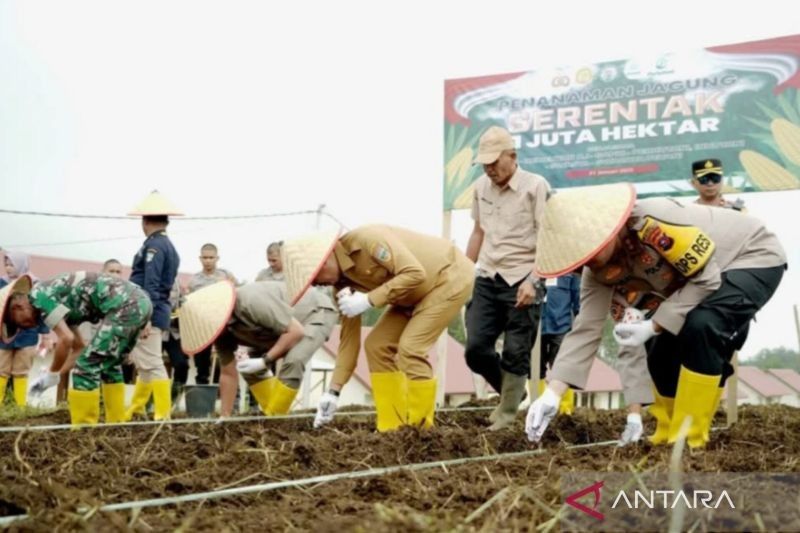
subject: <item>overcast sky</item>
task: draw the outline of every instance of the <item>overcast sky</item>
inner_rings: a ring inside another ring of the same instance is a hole
[[[371,222],[391,223],[434,234],[441,234],[443,91],[444,79],[627,58],[634,53],[678,51],[798,33],[796,12],[786,1],[761,1],[749,7],[720,2],[677,1],[647,8],[640,2],[324,2],[72,1],[66,2],[0,1],[0,168],[2,209],[123,215],[152,189],[159,189],[190,216],[231,215],[313,210],[322,204],[349,227]],[[101,260],[114,256],[128,263],[142,241],[138,221],[95,221],[0,214],[0,245],[44,255]],[[174,221],[170,232],[182,257],[182,271],[198,270],[199,245],[210,240],[220,246],[221,265],[250,280],[264,264],[264,246],[273,240],[308,232],[318,225],[314,214],[255,221]],[[796,270],[788,274],[778,294],[759,316],[744,354],[768,346],[798,346],[791,306],[800,300],[800,276]],[[800,191],[745,195],[751,211],[780,235],[794,265],[800,264]],[[463,248],[472,226],[466,212],[454,215],[453,237]],[[324,217],[320,224],[328,228],[335,223]]]

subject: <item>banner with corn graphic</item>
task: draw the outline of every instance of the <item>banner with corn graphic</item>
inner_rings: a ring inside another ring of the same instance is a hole
[[[546,177],[554,188],[628,181],[636,182],[640,196],[695,195],[690,182],[692,161],[711,158],[723,160],[725,193],[800,189],[800,34],[759,41],[720,46],[691,52],[670,53],[590,64],[445,81],[444,210],[465,209],[471,206],[473,183],[484,171],[472,162],[479,135],[493,124],[508,128],[516,142],[519,165]]]

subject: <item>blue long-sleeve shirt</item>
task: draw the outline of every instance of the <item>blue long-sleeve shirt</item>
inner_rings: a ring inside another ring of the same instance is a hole
[[[547,286],[547,295],[542,317],[542,334],[562,334],[567,332],[571,329],[574,316],[578,314],[580,303],[580,277],[573,275],[565,275],[556,279],[556,286]]]
[[[178,254],[164,230],[150,234],[144,242],[142,246],[134,257],[130,281],[144,289],[150,297],[153,306],[152,325],[166,331],[169,327],[171,310],[169,299],[170,291],[177,275],[180,261]]]

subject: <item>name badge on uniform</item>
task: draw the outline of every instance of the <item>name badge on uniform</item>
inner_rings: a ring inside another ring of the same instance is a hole
[[[698,228],[693,226],[682,226],[669,224],[646,215],[642,228],[637,230],[637,234],[641,241],[653,248],[684,276],[689,277],[693,276],[705,266],[715,249],[715,243]]]
[[[545,281],[545,286],[548,287],[556,287],[558,278],[554,277],[552,278],[546,278]]]

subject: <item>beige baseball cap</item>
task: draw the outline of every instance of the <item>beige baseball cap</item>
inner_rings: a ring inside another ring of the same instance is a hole
[[[636,199],[636,191],[631,183],[618,183],[607,185],[581,187],[560,191],[547,200],[540,230],[537,236],[537,247],[534,268],[537,275],[546,278],[561,276],[582,267],[600,252],[617,234],[629,218]]]
[[[481,136],[479,140],[478,152],[473,161],[473,164],[489,164],[494,163],[504,150],[514,150],[516,147],[513,138],[506,129],[499,126],[490,126]]]

